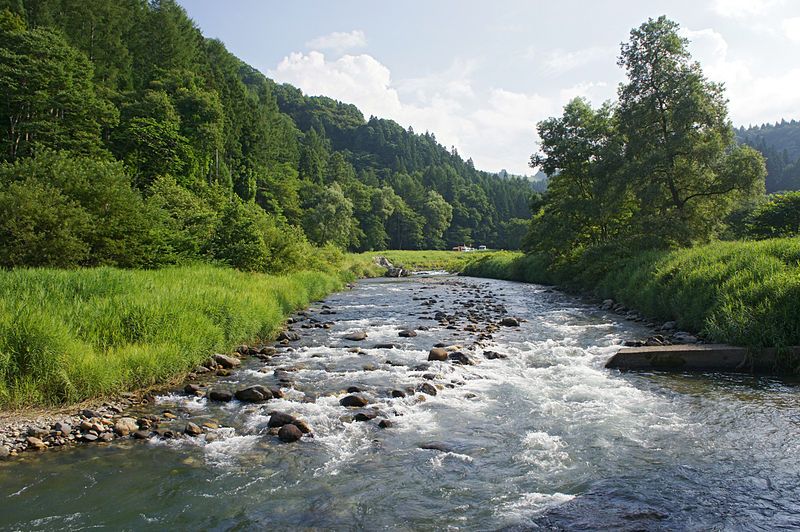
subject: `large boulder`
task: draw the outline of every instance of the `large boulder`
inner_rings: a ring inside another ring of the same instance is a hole
[[[296,341],[300,339],[300,335],[296,332],[292,331],[282,331],[277,337],[277,341]]]
[[[474,365],[475,363],[470,357],[460,351],[456,351],[449,354],[448,359],[454,363],[465,365]]]
[[[281,441],[288,443],[296,442],[301,438],[303,434],[300,429],[296,426],[292,424],[285,424],[279,429],[278,436]]]
[[[364,396],[352,394],[347,396],[343,397],[339,402],[341,406],[350,407],[363,407],[370,403],[368,401]]]
[[[429,395],[433,396],[437,396],[437,391],[435,387],[429,383],[425,382],[420,384],[416,387],[416,391]]]
[[[184,433],[190,436],[198,436],[203,433],[202,429],[196,424],[191,422],[188,422],[184,430]]]
[[[518,318],[508,316],[503,318],[502,319],[500,323],[503,326],[512,327],[516,327],[520,326],[520,322]]]
[[[344,336],[344,339],[352,341],[362,341],[366,339],[368,334],[364,331],[356,331],[358,332],[351,333]]]
[[[114,430],[118,435],[122,436],[126,436],[139,430],[139,426],[137,420],[133,418],[129,417],[123,417],[116,421],[114,426]]]
[[[273,395],[270,390],[260,385],[255,385],[235,392],[236,399],[243,402],[257,403],[266,401],[272,399]]]
[[[237,367],[241,364],[240,360],[234,357],[229,356],[222,354],[216,354],[212,356],[215,363],[225,369],[231,369]]]
[[[268,428],[272,428],[281,427],[288,424],[292,424],[296,421],[295,417],[285,413],[279,412],[270,412],[270,418],[268,422]]]
[[[440,347],[436,347],[431,349],[428,356],[428,361],[446,361],[448,357],[448,353],[447,353],[446,349]]]
[[[418,335],[417,334],[414,330],[407,329],[399,331],[398,335],[399,337],[408,338],[416,337]]]
[[[209,392],[208,397],[211,401],[222,402],[227,402],[231,401],[233,397],[232,393],[228,391],[217,390],[213,390]]]

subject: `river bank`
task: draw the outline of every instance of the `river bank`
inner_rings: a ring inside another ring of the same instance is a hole
[[[783,347],[800,345],[800,308],[796,303],[800,298],[800,238],[785,238],[750,242],[723,242],[672,251],[651,251],[628,257],[585,257],[572,264],[554,266],[543,256],[514,253],[497,253],[469,263],[463,272],[467,275],[549,284],[592,295],[600,300],[611,299],[616,304],[636,309],[641,315],[653,320],[672,322],[680,329],[691,332],[710,342],[752,347]],[[781,371],[794,372],[797,364],[789,359]]]

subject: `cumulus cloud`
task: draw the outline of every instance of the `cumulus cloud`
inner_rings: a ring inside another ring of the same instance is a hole
[[[504,168],[517,173],[530,173],[527,163],[530,155],[536,148],[536,122],[560,113],[561,107],[574,96],[584,96],[594,99],[609,89],[604,83],[585,83],[549,94],[515,92],[500,88],[490,88],[487,94],[476,95],[470,79],[478,63],[468,60],[457,60],[448,68],[425,77],[393,81],[389,68],[369,54],[347,55],[332,61],[319,51],[306,53],[291,53],[267,74],[280,82],[287,82],[297,86],[309,95],[324,95],[359,106],[364,114],[393,119],[405,127],[412,126],[417,132],[430,131],[435,133],[438,141],[448,147],[455,146],[464,157],[472,157],[478,168],[494,171]]]
[[[789,39],[795,42],[800,42],[800,17],[794,17],[792,18],[788,18],[783,20],[781,25],[785,36]]]
[[[722,16],[732,18],[744,18],[763,15],[772,9],[780,6],[784,4],[785,0],[714,0],[712,8],[716,13]]]
[[[314,38],[306,43],[307,48],[314,50],[330,50],[340,54],[345,51],[363,47],[367,45],[366,37],[363,31],[359,30],[354,30],[350,32],[335,32]]]

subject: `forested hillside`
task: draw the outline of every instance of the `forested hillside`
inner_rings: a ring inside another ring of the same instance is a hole
[[[5,267],[20,265],[96,265],[147,266],[208,259],[254,270],[285,271],[313,256],[311,244],[358,250],[437,248],[474,242],[495,247],[517,247],[525,230],[531,185],[520,179],[504,180],[477,170],[454,151],[441,147],[432,133],[418,134],[391,121],[365,117],[353,106],[322,97],[307,97],[294,87],[276,84],[229,53],[220,41],[205,38],[180,6],[171,0],[154,1],[0,0],[0,88],[5,96],[0,112],[4,130],[0,144],[0,264]]]
[[[736,131],[737,140],[759,150],[766,158],[767,169],[766,188],[769,193],[783,191],[800,190],[800,124],[794,119],[790,121],[783,120],[779,123],[774,124],[764,124],[747,128],[741,127]]]

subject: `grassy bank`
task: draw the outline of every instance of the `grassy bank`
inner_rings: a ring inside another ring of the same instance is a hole
[[[7,408],[68,403],[158,383],[184,373],[214,352],[224,352],[241,342],[272,338],[279,330],[288,313],[343,287],[345,281],[372,270],[364,260],[351,257],[336,271],[305,271],[283,276],[270,276],[205,265],[148,271],[105,268],[74,270],[28,269],[0,272],[0,406]]]
[[[664,320],[676,320],[681,328],[701,333],[713,341],[752,346],[775,346],[800,345],[800,238],[787,238],[750,242],[722,242],[674,251],[655,251],[640,254],[632,258],[602,261],[595,257],[567,267],[552,268],[544,257],[514,253],[496,253],[468,264],[464,271],[467,275],[560,285],[575,289],[590,290],[602,298],[613,298],[652,317]]]

